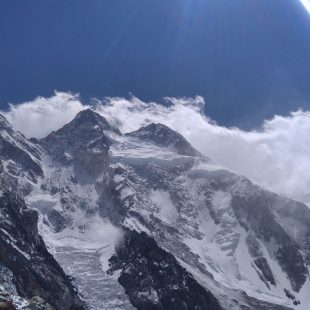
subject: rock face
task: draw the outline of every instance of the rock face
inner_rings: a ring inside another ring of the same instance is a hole
[[[138,130],[127,134],[127,136],[134,137],[142,140],[143,141],[149,142],[161,147],[165,147],[172,150],[181,155],[194,156],[202,156],[198,151],[193,148],[183,136],[176,132],[172,130],[168,127],[162,124],[151,123],[151,124],[141,128]]]
[[[305,282],[308,276],[308,270],[303,257],[300,251],[301,249],[299,245],[293,240],[289,236],[277,221],[271,210],[273,199],[272,195],[261,192],[260,193],[246,197],[234,196],[231,203],[234,210],[238,218],[240,225],[252,230],[257,237],[268,243],[273,242],[278,245],[273,254],[279,263],[281,267],[289,277],[294,291],[299,291],[302,286]],[[262,272],[265,277],[271,284],[275,284],[273,278],[270,268],[267,262],[262,256],[255,258],[255,263]]]
[[[118,280],[125,289],[133,305],[140,310],[148,309],[161,310],[167,309],[174,310],[197,309],[206,309],[218,310],[222,309],[215,297],[198,283],[176,260],[173,255],[168,253],[159,247],[154,240],[145,233],[138,233],[134,231],[128,231],[123,242],[116,250],[116,254],[111,257],[110,262],[111,266],[109,272],[113,274],[116,271],[121,272]]]
[[[108,131],[120,134],[119,132],[111,127],[104,118],[91,110],[88,109],[81,112],[74,118],[74,120],[56,132],[52,133],[42,140],[41,143],[51,156],[57,161],[65,165],[75,164],[83,169],[88,173],[95,176],[102,168],[105,165],[109,148],[112,143],[110,138],[106,136],[104,132]]]
[[[29,209],[23,200],[10,192],[5,192],[0,198],[1,217],[0,220],[0,262],[3,267],[11,272],[11,285],[19,296],[30,299],[35,296],[40,296],[46,301],[58,309],[84,309],[83,305],[78,298],[71,283],[51,254],[47,250],[41,236],[39,236],[37,227],[38,217],[38,213],[34,210]]]
[[[260,272],[259,275],[264,282],[269,289],[271,285],[276,285],[275,279],[272,271],[266,259],[263,254],[260,244],[257,241],[253,236],[249,235],[246,240],[250,255],[253,257],[255,266],[259,269]]]
[[[37,182],[38,178],[43,176],[40,160],[40,154],[37,148],[24,137],[21,133],[14,131],[5,118],[0,114],[0,188],[4,183],[9,188],[19,192],[23,195],[28,193],[32,190],[33,186],[32,184]]]
[[[74,277],[79,288],[83,290],[82,298],[90,309],[184,309],[221,309],[280,310],[289,309],[308,310],[310,250],[310,209],[301,203],[262,189],[247,179],[215,165],[207,158],[200,155],[180,134],[161,124],[151,124],[131,133],[123,135],[109,124],[105,118],[89,109],[79,113],[72,122],[43,139],[32,142],[13,130],[6,121],[2,120],[2,145],[9,143],[23,151],[23,157],[16,157],[8,151],[0,155],[0,195],[15,186],[17,193],[26,199],[29,205],[40,212],[40,232],[52,251],[54,256],[69,275]],[[24,206],[12,215],[7,211],[0,215],[2,220],[9,216],[18,228],[15,232],[10,223],[5,221],[2,228],[19,241],[10,245],[3,241],[9,255],[18,255],[19,266],[10,258],[6,258],[6,268],[18,269],[23,264],[29,272],[24,275],[32,284],[29,289],[51,304],[56,297],[67,305],[75,299],[66,277],[46,250],[35,228],[37,224],[34,211]],[[31,295],[19,277],[14,285],[24,295]],[[55,290],[39,294],[41,285],[55,285]],[[32,213],[26,230],[19,223],[25,223],[23,218]],[[4,210],[15,210],[16,203],[11,207],[3,201]],[[36,266],[28,259],[29,251],[34,254]],[[44,282],[47,274],[52,284]],[[0,230],[0,235],[4,241],[5,233]]]

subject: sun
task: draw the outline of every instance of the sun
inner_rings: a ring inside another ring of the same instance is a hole
[[[310,14],[310,0],[300,0],[301,2],[307,10]]]

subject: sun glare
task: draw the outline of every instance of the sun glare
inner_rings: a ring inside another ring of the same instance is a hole
[[[300,0],[301,2],[309,13],[310,13],[310,0]]]

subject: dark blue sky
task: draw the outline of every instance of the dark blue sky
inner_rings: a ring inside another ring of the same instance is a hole
[[[49,96],[55,90],[79,92],[85,101],[94,96],[127,96],[130,92],[144,100],[157,100],[165,96],[192,96],[197,94],[206,97],[206,113],[220,123],[247,128],[257,126],[265,118],[271,117],[275,113],[284,114],[301,106],[307,110],[310,106],[310,17],[298,0],[83,0],[29,0],[25,1],[3,0],[0,4],[0,108],[5,109],[9,101],[15,103],[32,99],[38,95]]]

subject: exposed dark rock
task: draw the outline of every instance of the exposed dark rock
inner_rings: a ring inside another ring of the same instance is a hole
[[[267,195],[259,195],[254,193],[249,196],[233,196],[231,203],[235,213],[241,225],[248,229],[252,229],[258,237],[267,242],[275,242],[275,247],[273,255],[275,256],[283,270],[287,273],[291,282],[292,286],[295,291],[299,291],[299,290],[305,282],[308,274],[304,259],[300,252],[300,246],[293,240],[292,240],[281,226],[275,219],[270,209],[270,202]],[[260,266],[269,274],[268,267],[260,262]]]
[[[118,281],[125,289],[133,305],[140,310],[150,309],[159,310],[211,309],[213,310],[222,309],[216,298],[208,291],[200,285],[197,282],[184,268],[180,266],[174,256],[160,248],[153,239],[143,232],[139,233],[133,231],[127,232],[123,243],[117,250],[110,260],[110,268],[109,272],[112,273],[117,270],[121,271]]]
[[[11,193],[5,192],[0,199],[0,209],[1,213],[0,224],[0,263],[12,272],[13,282],[20,297],[30,298],[34,296],[39,296],[58,309],[70,310],[77,309],[85,309],[77,296],[68,278],[53,257],[47,250],[42,238],[39,236],[37,226],[38,216],[37,212],[28,208],[22,199]]]
[[[4,168],[1,158],[0,160],[0,172],[1,174],[4,170]]]
[[[0,114],[0,188],[5,184],[7,188],[17,191],[21,194],[28,194],[32,188],[32,184],[37,182],[38,178],[42,176],[43,173],[40,162],[40,155],[38,149],[34,146],[20,133],[15,131],[10,125],[4,117]]]
[[[292,300],[294,305],[299,305],[300,303],[300,301],[296,299],[296,298],[288,289],[284,289],[284,291],[287,297]]]
[[[104,131],[112,131],[115,133],[120,134],[117,130],[113,129],[104,118],[92,110],[88,109],[78,113],[74,120],[55,132],[53,132],[40,142],[50,155],[63,164],[73,164],[78,163],[78,166],[85,170],[89,174],[93,176],[100,174],[107,162],[109,148],[112,143],[111,139],[104,134]]]
[[[69,226],[70,223],[70,219],[62,212],[52,209],[46,212],[46,216],[48,220],[48,225],[50,225],[52,227],[54,232],[58,232],[62,231],[65,227]]]
[[[12,301],[3,301],[5,302],[0,302],[0,310],[16,310],[16,307],[14,306]]]
[[[163,147],[167,147],[175,151],[180,155],[195,156],[199,156],[204,157],[198,151],[194,149],[188,141],[180,134],[174,131],[168,127],[162,124],[151,123],[151,124],[141,128],[139,130],[126,134],[129,136],[137,138],[147,142],[153,143],[158,146]]]
[[[7,141],[0,136],[0,153],[2,158],[4,159],[11,160],[19,164],[24,171],[28,171],[30,175],[34,178],[36,177],[34,176],[42,176],[43,174],[42,170],[39,164],[35,161],[33,159],[29,154],[22,149],[20,148],[16,145]]]
[[[271,269],[265,257],[264,257],[259,244],[253,236],[248,236],[246,240],[250,254],[254,259],[254,262],[257,268],[260,270],[261,274],[258,276],[262,276],[264,281],[268,288],[269,288],[269,286],[268,282],[272,285],[276,285],[274,277]]]

